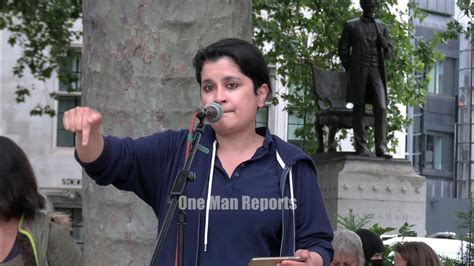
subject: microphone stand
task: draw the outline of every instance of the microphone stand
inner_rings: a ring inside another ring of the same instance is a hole
[[[170,226],[172,218],[177,208],[179,198],[183,195],[188,181],[194,181],[196,178],[195,173],[190,171],[191,166],[204,130],[204,123],[205,113],[198,113],[199,123],[195,131],[194,129],[191,150],[189,156],[186,158],[184,168],[179,170],[170,194],[170,206],[168,209],[159,233],[157,242],[150,266],[154,266],[155,264]],[[177,223],[178,227],[178,266],[184,266],[184,232],[186,221],[186,214],[184,209],[179,209],[178,214],[178,219]]]

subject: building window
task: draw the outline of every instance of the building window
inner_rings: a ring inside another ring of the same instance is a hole
[[[425,168],[430,169],[438,170],[442,170],[442,165],[443,143],[443,138],[442,136],[432,135],[428,135],[430,134],[426,135],[426,141],[425,164]]]
[[[299,128],[303,127],[304,125],[304,120],[303,118],[299,118],[294,114],[288,114],[288,130],[287,134],[289,142],[290,141],[297,141],[302,140],[302,138],[296,135],[295,131]]]
[[[80,76],[81,78],[81,69],[80,65],[81,59],[81,52],[77,50],[73,50],[67,53],[67,63],[65,67],[66,69],[59,71],[65,75],[71,75],[71,81],[65,84],[60,82],[59,87],[59,91],[65,91],[70,92],[81,91]]]
[[[453,181],[448,179],[439,178],[431,177],[427,176],[426,181],[426,188],[427,198],[451,198],[454,196],[453,193]]]
[[[265,106],[261,108],[257,111],[256,118],[256,128],[261,127],[268,127],[268,116],[269,106]]]
[[[438,60],[431,70],[429,74],[430,80],[428,86],[428,92],[434,94],[442,94],[444,89],[443,87],[444,77],[444,62]]]
[[[67,54],[68,63],[65,69],[61,69],[59,75],[63,74],[64,75],[69,76],[71,81],[66,84],[62,82],[59,83],[59,90],[55,94],[58,104],[57,131],[57,139],[56,143],[58,147],[75,147],[75,139],[74,134],[64,129],[62,121],[64,112],[81,104],[81,86],[80,82],[81,78],[81,69],[80,65],[81,59],[81,55],[80,51],[73,50]]]
[[[420,8],[427,11],[436,13],[448,16],[450,15],[454,15],[455,4],[455,0],[416,0],[415,2],[417,3]]]
[[[305,113],[302,118],[297,116],[296,111],[287,111],[288,115],[287,128],[287,141],[303,149],[305,148],[306,144],[311,141],[308,137],[305,141],[304,137],[297,136],[296,132],[299,131],[304,134],[307,134],[309,130],[314,137],[315,132],[314,129],[315,113]],[[295,95],[304,101],[306,97],[313,97],[310,93],[306,93],[301,87],[298,91],[298,88],[290,85],[288,88],[288,93]],[[303,68],[307,68],[307,66],[302,66]],[[302,103],[303,105],[306,103]]]

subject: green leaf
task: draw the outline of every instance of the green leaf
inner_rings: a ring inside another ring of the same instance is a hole
[[[362,228],[370,222],[373,218],[373,214],[367,214],[361,217],[358,216],[353,214],[353,210],[349,208],[349,212],[348,216],[343,217],[345,216],[338,215],[337,219],[337,223],[347,229],[353,231],[357,231],[357,230]]]
[[[12,74],[19,79],[23,78],[25,69],[28,69],[35,79],[42,81],[49,79],[54,71],[58,72],[60,68],[65,66],[65,61],[62,54],[57,52],[71,45],[71,41],[77,40],[82,34],[71,30],[74,22],[81,17],[82,9],[81,0],[51,0],[47,1],[25,0],[20,1],[0,1],[0,29],[6,29],[10,34],[7,41],[11,46],[19,46],[22,50],[22,54],[12,69]],[[29,94],[30,88],[22,86],[15,93],[17,102],[24,102]],[[45,110],[39,105],[29,112],[33,115],[41,115],[45,113],[51,116],[54,112],[47,108]],[[52,89],[46,87],[45,90]]]

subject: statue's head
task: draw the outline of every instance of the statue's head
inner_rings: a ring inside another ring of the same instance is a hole
[[[366,17],[373,17],[377,4],[377,0],[360,0],[360,5],[363,10],[363,15]]]

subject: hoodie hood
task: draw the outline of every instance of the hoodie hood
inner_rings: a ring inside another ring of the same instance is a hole
[[[24,220],[23,215],[18,226],[18,231],[22,234],[26,236],[29,240],[32,247],[35,258],[38,265],[47,265],[46,256],[47,251],[50,232],[50,222],[53,221],[59,225],[66,230],[71,231],[71,221],[69,216],[63,213],[57,212],[51,213],[47,215],[40,212],[37,212],[32,220]]]

